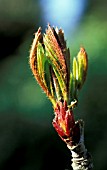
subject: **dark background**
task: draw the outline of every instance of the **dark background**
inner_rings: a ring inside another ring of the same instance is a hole
[[[71,159],[69,150],[67,150],[66,146],[57,135],[51,123],[54,116],[53,113],[52,105],[38,85],[32,75],[29,65],[29,52],[33,38],[33,34],[37,30],[39,26],[43,26],[43,32],[49,21],[44,19],[44,9],[49,4],[35,0],[0,0],[0,169],[4,170],[59,170],[70,169]],[[79,96],[79,103],[78,107],[75,111],[75,115],[76,119],[82,118],[85,122],[85,142],[86,146],[93,156],[94,170],[102,170],[107,169],[107,98],[107,24],[107,0],[101,0],[87,1],[87,4],[79,22],[73,31],[66,33],[65,29],[65,37],[67,35],[72,56],[76,56],[82,44],[85,48],[89,57],[89,67],[87,80]],[[73,25],[70,21],[69,28]],[[56,17],[59,14],[55,13]]]

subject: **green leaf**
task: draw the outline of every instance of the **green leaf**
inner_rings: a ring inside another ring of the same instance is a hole
[[[73,98],[76,99],[77,97],[77,92],[78,88],[77,90],[78,84],[78,64],[76,58],[74,56],[73,61]]]

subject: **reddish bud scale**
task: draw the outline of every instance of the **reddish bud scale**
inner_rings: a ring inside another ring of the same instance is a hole
[[[55,114],[55,118],[53,120],[53,125],[58,134],[62,139],[63,140],[68,144],[70,141],[70,145],[74,145],[79,142],[80,134],[80,130],[78,124],[76,124],[74,120],[73,111],[67,108],[67,104],[65,100],[64,103],[60,102],[58,102],[55,109],[54,108]]]

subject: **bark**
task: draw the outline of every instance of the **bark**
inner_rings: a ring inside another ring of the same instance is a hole
[[[72,147],[69,145],[66,146],[70,149],[72,157],[72,160],[71,158],[72,162],[72,166],[73,170],[92,170],[93,168],[92,158],[90,153],[89,153],[85,147],[84,142],[84,125],[83,121],[80,121],[80,128],[81,132],[80,135],[80,139],[79,143],[75,146],[72,146]]]

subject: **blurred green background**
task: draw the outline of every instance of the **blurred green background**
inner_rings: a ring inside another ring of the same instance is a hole
[[[54,116],[52,106],[50,102],[45,95],[36,82],[29,67],[29,52],[34,35],[40,25],[43,29],[44,32],[48,22],[55,26],[60,26],[64,29],[66,38],[68,42],[68,45],[71,51],[71,56],[76,56],[81,45],[85,47],[89,57],[89,67],[87,80],[79,96],[79,103],[78,108],[75,109],[75,115],[76,119],[82,118],[85,122],[85,142],[86,146],[93,156],[94,170],[102,170],[107,169],[107,122],[107,111],[106,107],[107,95],[107,22],[107,0],[98,0],[77,0],[73,1],[65,0],[58,1],[40,0],[0,0],[0,169],[3,170],[59,170],[70,169],[71,160],[70,154],[65,145],[58,136],[54,130],[51,123]]]

